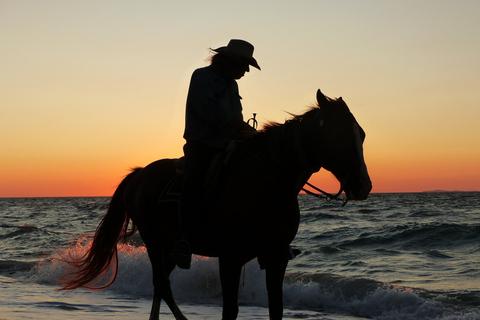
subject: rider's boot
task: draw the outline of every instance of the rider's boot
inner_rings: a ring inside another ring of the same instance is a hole
[[[182,238],[182,239],[176,242],[173,247],[170,255],[171,259],[175,262],[178,267],[182,269],[190,269],[191,259],[192,255],[190,247],[188,241]]]
[[[188,235],[188,223],[189,219],[188,214],[189,206],[185,204],[186,202],[185,198],[183,198],[180,203],[179,212],[179,229],[180,239],[174,245],[170,254],[171,259],[175,262],[178,267],[182,269],[190,269],[191,259],[192,255],[189,242],[187,241]]]

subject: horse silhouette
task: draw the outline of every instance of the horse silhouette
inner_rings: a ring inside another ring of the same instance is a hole
[[[189,239],[193,253],[205,256],[218,257],[223,300],[222,318],[226,320],[238,318],[238,293],[241,268],[246,262],[257,257],[261,267],[265,269],[270,319],[283,319],[283,281],[287,264],[290,258],[290,244],[296,235],[300,218],[297,196],[311,175],[322,167],[331,172],[340,183],[340,192],[344,191],[347,199],[358,200],[366,199],[372,187],[363,156],[364,132],[342,99],[330,99],[317,90],[317,104],[304,114],[294,116],[283,124],[269,123],[254,137],[239,144],[216,181],[216,186],[205,198],[205,205],[197,216],[191,217]],[[180,180],[177,176],[176,159],[162,159],[135,170],[126,176],[114,193],[107,212],[96,231],[91,247],[84,257],[66,259],[76,270],[64,278],[62,290],[71,290],[81,287],[100,289],[107,287],[114,281],[117,270],[117,242],[130,233],[127,229],[130,221],[139,232],[148,252],[153,272],[154,295],[150,320],[159,319],[160,304],[163,298],[176,319],[186,319],[175,302],[170,285],[169,276],[175,265],[169,255],[175,241],[179,239],[178,214],[178,201],[168,197],[159,202],[159,195],[164,194]],[[99,279],[105,278],[114,264],[113,275],[103,286]]]

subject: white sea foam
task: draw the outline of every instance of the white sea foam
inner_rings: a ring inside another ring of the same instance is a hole
[[[309,310],[313,312],[325,311],[339,315],[346,313],[356,316],[384,320],[418,320],[422,319],[467,320],[480,319],[480,312],[464,310],[459,312],[437,300],[424,298],[411,290],[356,278],[351,278],[330,274],[287,274],[284,289],[285,307],[294,310]],[[187,270],[175,269],[171,275],[172,289],[177,300],[181,303],[204,305],[221,305],[221,290],[218,272],[218,259],[194,256],[191,269]],[[113,294],[138,298],[151,299],[153,291],[151,266],[144,247],[137,247],[126,245],[119,250],[119,272],[114,284],[105,291]],[[239,303],[244,306],[266,308],[267,300],[264,271],[260,269],[256,260],[252,260],[244,268],[240,284]],[[64,262],[49,259],[40,264],[30,272],[30,276],[39,282],[53,284],[68,270]],[[86,247],[78,247],[80,254]]]

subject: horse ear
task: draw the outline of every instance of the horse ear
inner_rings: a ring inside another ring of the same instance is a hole
[[[318,89],[317,92],[316,96],[318,104],[320,108],[328,106],[329,102],[325,95],[322,93],[320,89]]]

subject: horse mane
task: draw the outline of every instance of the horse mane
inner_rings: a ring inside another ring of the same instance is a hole
[[[305,113],[299,115],[294,113],[286,112],[292,117],[286,120],[283,124],[278,122],[270,121],[264,124],[261,130],[259,130],[259,133],[266,133],[271,131],[288,123],[298,123],[303,121],[303,120],[315,115],[320,109],[320,107],[317,102],[315,105],[309,107]],[[340,101],[343,102],[342,98],[336,98],[332,99],[332,98],[325,96],[328,102],[336,104]]]
[[[287,112],[291,117],[292,118],[286,120],[285,123],[281,123],[272,121],[270,121],[264,124],[261,130],[259,130],[259,133],[266,133],[270,132],[275,129],[283,126],[288,123],[297,123],[301,122],[305,119],[315,114],[319,111],[319,107],[317,106],[312,106],[308,108],[308,109],[305,113],[298,115],[300,114],[296,114],[288,112]]]
[[[246,140],[247,144],[251,146],[257,145],[257,147],[264,148],[268,145],[268,149],[275,153],[282,149],[285,143],[285,130],[288,128],[294,128],[306,119],[313,117],[320,111],[319,105],[309,107],[305,113],[301,114],[295,114],[288,112],[286,113],[292,116],[283,123],[275,122],[274,121],[266,122],[258,132],[256,135]]]

